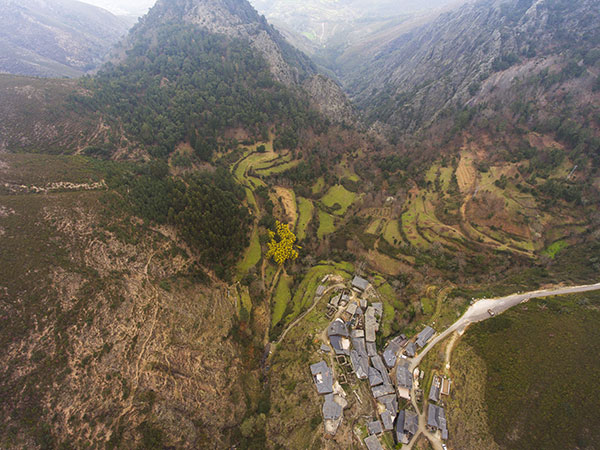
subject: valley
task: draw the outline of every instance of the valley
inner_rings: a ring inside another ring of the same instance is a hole
[[[572,8],[563,0],[440,1],[395,3],[255,1],[258,12],[245,0],[160,0],[129,32],[98,72],[76,80],[0,74],[0,273],[0,397],[0,448],[241,448],[245,449],[452,448],[595,448],[598,416],[586,423],[577,405],[593,410],[594,344],[600,264],[600,105],[597,0],[583,0]]]

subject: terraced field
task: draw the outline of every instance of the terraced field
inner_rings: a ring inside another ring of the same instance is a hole
[[[473,164],[473,155],[468,152],[464,151],[461,155],[461,159],[457,168],[456,175],[459,187],[462,193],[467,193],[472,191],[474,187],[477,180],[477,172]]]
[[[292,229],[295,227],[297,221],[298,215],[296,197],[295,192],[291,189],[286,188],[279,186],[274,187],[276,197],[276,200],[282,205],[286,215],[288,223],[290,224]]]
[[[393,245],[397,245],[401,244],[403,240],[399,227],[398,221],[394,220],[389,220],[385,226],[383,234],[384,238],[389,244]]]
[[[380,226],[384,221],[381,219],[374,219],[368,226],[365,231],[366,233],[375,235],[378,231]]]
[[[241,278],[245,274],[260,261],[262,255],[260,243],[258,233],[258,228],[254,227],[251,237],[249,246],[243,258],[238,265],[237,270],[238,277]]]
[[[292,280],[290,276],[283,274],[279,279],[273,299],[273,307],[271,325],[273,327],[277,325],[282,319],[288,304],[291,299],[290,287]]]
[[[318,239],[322,239],[325,235],[333,233],[335,231],[335,227],[334,220],[333,216],[321,210],[318,211],[319,223],[319,227],[317,233]]]
[[[312,187],[311,190],[314,195],[316,195],[320,194],[323,190],[325,186],[325,181],[323,177],[319,177]]]
[[[306,236],[306,232],[308,225],[312,219],[314,210],[314,206],[312,202],[307,199],[302,197],[298,197],[297,201],[298,205],[299,217],[297,224],[296,230],[296,234],[299,241],[302,241]]]
[[[346,213],[347,209],[350,207],[357,197],[355,193],[351,192],[346,189],[341,185],[336,185],[331,187],[325,196],[321,200],[324,205],[330,208],[334,208],[338,205],[337,209],[335,209],[334,214],[342,216]]]

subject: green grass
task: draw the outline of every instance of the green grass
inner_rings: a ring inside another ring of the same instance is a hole
[[[395,220],[390,220],[386,225],[384,231],[384,238],[389,244],[393,245],[397,245],[402,243],[402,236],[399,229],[398,222]]]
[[[243,259],[238,265],[237,272],[239,277],[241,277],[245,274],[260,261],[261,257],[261,247],[259,239],[258,230],[257,226],[252,230],[252,234],[249,247],[247,248]]]
[[[433,164],[428,170],[425,177],[426,181],[431,183],[433,184],[437,178],[437,173],[439,168],[439,164]]]
[[[325,181],[323,177],[320,177],[315,183],[312,187],[311,190],[313,195],[317,195],[317,194],[321,193],[325,186]]]
[[[282,319],[288,304],[291,299],[290,285],[292,280],[290,276],[285,275],[281,275],[274,294],[273,303],[272,322],[271,320],[272,326],[276,326]]]
[[[454,171],[451,167],[442,167],[440,170],[440,177],[439,177],[441,184],[443,190],[445,191],[449,188],[452,175]]]
[[[311,201],[307,199],[302,197],[297,198],[298,203],[298,207],[299,217],[297,223],[297,230],[296,234],[299,241],[303,240],[306,236],[306,230],[308,225],[312,219],[314,209],[314,205]]]
[[[490,428],[496,442],[503,448],[538,449],[571,448],[600,448],[600,398],[597,394],[597,384],[600,377],[600,293],[586,293],[572,296],[556,297],[531,302],[515,308],[500,316],[472,326],[467,333],[464,340],[485,363],[487,370],[485,393]]]
[[[347,190],[341,185],[336,185],[331,187],[325,196],[321,200],[325,206],[331,208],[335,208],[337,204],[339,207],[335,211],[335,215],[344,215],[350,205],[354,202],[356,198],[356,194],[351,192]]]
[[[282,173],[297,166],[300,162],[300,160],[295,160],[282,164],[267,168],[255,170],[257,174],[263,176],[268,176]]]
[[[428,316],[433,314],[435,306],[435,301],[431,299],[427,298],[423,297],[425,298],[421,298],[421,302],[423,313],[424,315]]]
[[[382,221],[382,219],[374,219],[369,225],[365,231],[366,233],[371,234],[376,234],[377,231],[379,226]]]
[[[338,263],[334,263],[334,267],[349,274],[353,274],[355,270],[355,265],[350,262],[343,261]]]
[[[549,246],[546,250],[544,250],[543,254],[548,256],[553,259],[554,259],[559,252],[565,248],[568,247],[568,243],[564,240],[560,240],[555,242]]]
[[[335,231],[335,227],[334,220],[333,216],[321,210],[320,209],[318,213],[319,219],[319,227],[317,233],[318,239],[322,239],[325,235],[333,233]]]
[[[259,210],[256,201],[255,197],[252,190],[251,189],[246,187],[245,190],[246,194],[246,198],[249,206],[258,214]]]
[[[252,308],[252,303],[248,288],[247,287],[243,287],[241,288],[240,297],[240,308],[243,306],[249,314],[251,312]]]

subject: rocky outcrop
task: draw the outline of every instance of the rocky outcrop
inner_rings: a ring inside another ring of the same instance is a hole
[[[313,103],[321,113],[338,123],[344,122],[351,123],[354,119],[354,112],[352,107],[341,87],[332,80],[322,75],[317,74],[307,80],[303,85]]]

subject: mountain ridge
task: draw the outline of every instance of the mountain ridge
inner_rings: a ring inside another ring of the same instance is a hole
[[[104,62],[112,47],[124,36],[131,25],[129,21],[118,17],[103,9],[74,0],[58,0],[51,2],[43,0],[1,0],[0,5],[0,72],[47,77],[78,77],[95,69]]]
[[[213,33],[223,34],[231,38],[240,38],[246,40],[265,58],[276,81],[290,87],[303,89],[308,93],[313,104],[330,119],[336,122],[354,121],[352,108],[338,84],[327,80],[318,71],[315,65],[308,57],[288,43],[282,35],[274,28],[245,0],[178,0],[171,2],[159,0],[146,16],[132,30],[132,35],[151,29],[157,23],[168,21],[180,21],[194,25]]]

